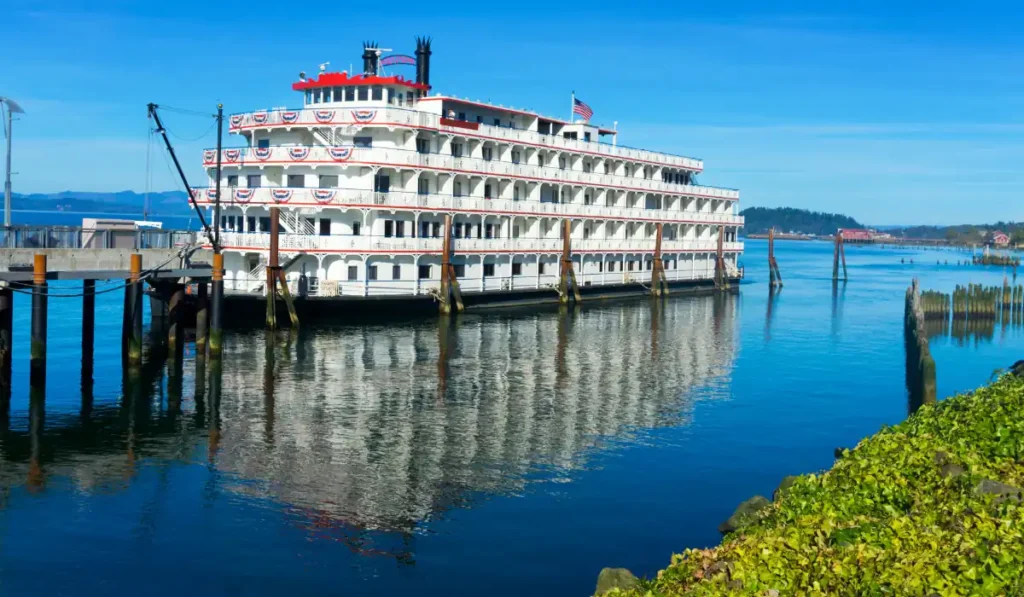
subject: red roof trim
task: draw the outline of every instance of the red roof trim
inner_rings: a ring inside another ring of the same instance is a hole
[[[428,92],[431,86],[407,80],[400,76],[383,77],[379,76],[356,75],[351,77],[345,72],[339,73],[322,73],[315,79],[310,79],[293,83],[292,89],[298,91],[309,89],[336,86],[371,85],[398,85]]]

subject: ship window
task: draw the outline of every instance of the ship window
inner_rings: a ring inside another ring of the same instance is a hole
[[[319,175],[319,188],[323,189],[332,188],[338,188],[339,179],[338,175]]]
[[[431,265],[420,265],[418,268],[418,278],[422,280],[423,279],[431,279]]]
[[[379,86],[372,86],[372,100],[378,101],[383,99],[383,88]]]
[[[511,153],[511,157],[512,161],[515,165],[520,163],[521,155],[519,151],[514,149]]]
[[[646,269],[648,270],[652,270],[653,266],[653,261],[647,261],[646,264]]]
[[[513,193],[513,200],[516,201],[520,200],[520,190],[518,186],[514,186]]]
[[[418,194],[423,195],[429,194],[429,179],[421,177],[418,181]]]
[[[361,229],[361,222],[357,221],[355,221],[352,225],[352,233],[355,237],[356,236],[360,235]]]
[[[609,169],[610,171],[609,165],[606,161],[604,164],[604,174],[609,174]]]
[[[559,160],[559,168],[564,170],[566,167],[566,161],[565,157],[560,157]]]
[[[255,174],[257,175],[247,175],[247,188],[259,188],[261,185],[261,175]]]
[[[463,154],[463,148],[462,144],[458,143],[452,143],[451,146],[452,157],[461,157]]]
[[[485,238],[489,239],[493,238],[493,224],[486,224]]]
[[[257,141],[257,147],[260,148],[265,149],[270,147],[270,140],[268,139],[261,139]]]
[[[584,132],[584,139],[586,142],[590,142],[591,140],[591,133],[589,132]]]
[[[512,275],[514,276],[521,275],[522,271],[522,263],[517,262],[512,264]]]
[[[365,136],[361,137],[353,137],[353,144],[355,147],[368,148],[372,148],[372,140],[373,140],[371,136]]]
[[[484,197],[488,199],[492,199],[492,185],[488,183],[484,185]]]
[[[304,187],[304,175],[287,175],[287,186],[290,188],[300,188]]]
[[[414,100],[414,96],[412,91],[408,91],[406,100],[408,105],[412,105]]]
[[[389,238],[394,236],[394,221],[388,220],[384,220],[384,236]]]
[[[348,280],[353,281],[357,280],[358,269],[357,266],[351,265],[353,266],[348,266]]]
[[[544,275],[545,271],[545,265],[547,265],[543,262],[538,262],[538,275]]]
[[[401,280],[401,265],[392,265],[392,280]]]
[[[635,267],[635,262],[631,260],[627,262],[627,269],[630,271],[634,271]]]
[[[377,265],[371,265],[367,267],[368,271],[368,280],[377,280]]]
[[[320,236],[330,236],[331,232],[331,222],[330,218],[321,218],[318,222],[318,231]]]
[[[404,237],[404,227],[405,221],[395,221],[395,236],[399,238]]]
[[[333,101],[333,98],[332,94],[333,88],[325,88],[322,90],[323,96],[322,100],[324,103]]]
[[[427,154],[430,152],[430,148],[429,139],[419,138],[416,141],[417,152],[423,154]]]
[[[238,175],[229,175],[227,178],[227,186],[234,187],[238,185]]]
[[[358,87],[358,99],[361,101],[367,101],[369,93],[369,89],[364,86],[360,86],[362,87]]]
[[[455,276],[458,278],[465,278],[465,264],[453,264],[455,272]]]
[[[483,147],[482,150],[483,159],[486,161],[491,161],[493,156],[493,148],[489,147]]]
[[[456,181],[453,186],[453,197],[462,197],[462,188],[461,181]]]
[[[463,121],[467,120],[466,119],[466,113],[464,112],[459,112],[458,115],[458,120]]]
[[[311,90],[306,90],[305,95],[305,103],[307,104],[311,103]]]
[[[422,238],[426,238],[430,236],[430,222],[425,221],[421,221],[420,236]]]
[[[345,101],[350,102],[355,100],[355,87],[345,87]]]
[[[441,227],[439,222],[432,222],[432,237],[439,238],[441,233]]]
[[[333,97],[335,102],[342,102],[345,91],[345,88],[341,87],[335,87],[333,93]]]
[[[599,261],[598,264],[598,272],[601,273],[603,272],[604,267],[604,263],[603,261]]]
[[[520,234],[520,227],[517,225],[513,227],[513,238],[519,238]]]
[[[485,277],[493,277],[495,274],[495,263],[485,263],[483,266],[483,272]]]
[[[312,104],[316,104],[320,103],[320,90],[318,89],[316,90],[312,90]]]
[[[395,90],[391,88],[387,88],[387,101],[390,105],[395,103]]]
[[[496,117],[493,120],[493,126],[498,127],[502,126],[501,125],[500,118]]]
[[[479,115],[477,116],[476,117],[476,122],[478,123],[482,123],[483,121],[483,117]]]

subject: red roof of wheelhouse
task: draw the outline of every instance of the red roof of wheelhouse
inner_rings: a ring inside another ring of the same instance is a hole
[[[380,85],[396,85],[429,92],[431,86],[408,80],[400,76],[381,76],[360,74],[351,77],[345,72],[340,73],[322,73],[315,79],[311,78],[306,80],[297,82],[292,85],[293,90],[300,91],[317,88],[339,86]]]

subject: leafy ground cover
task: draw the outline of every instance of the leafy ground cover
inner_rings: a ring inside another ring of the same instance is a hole
[[[1019,488],[1024,486],[1024,378],[1009,373],[983,389],[925,406],[903,423],[884,429],[843,453],[830,471],[787,479],[787,488],[725,536],[722,545],[709,549],[690,549],[673,556],[670,565],[653,579],[641,580],[627,592],[616,589],[607,594],[670,596],[699,595],[1024,595],[1024,509]]]

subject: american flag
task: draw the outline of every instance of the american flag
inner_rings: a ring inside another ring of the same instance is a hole
[[[593,115],[593,110],[585,103],[578,99],[574,98],[573,113],[579,115],[583,120],[588,121]]]

